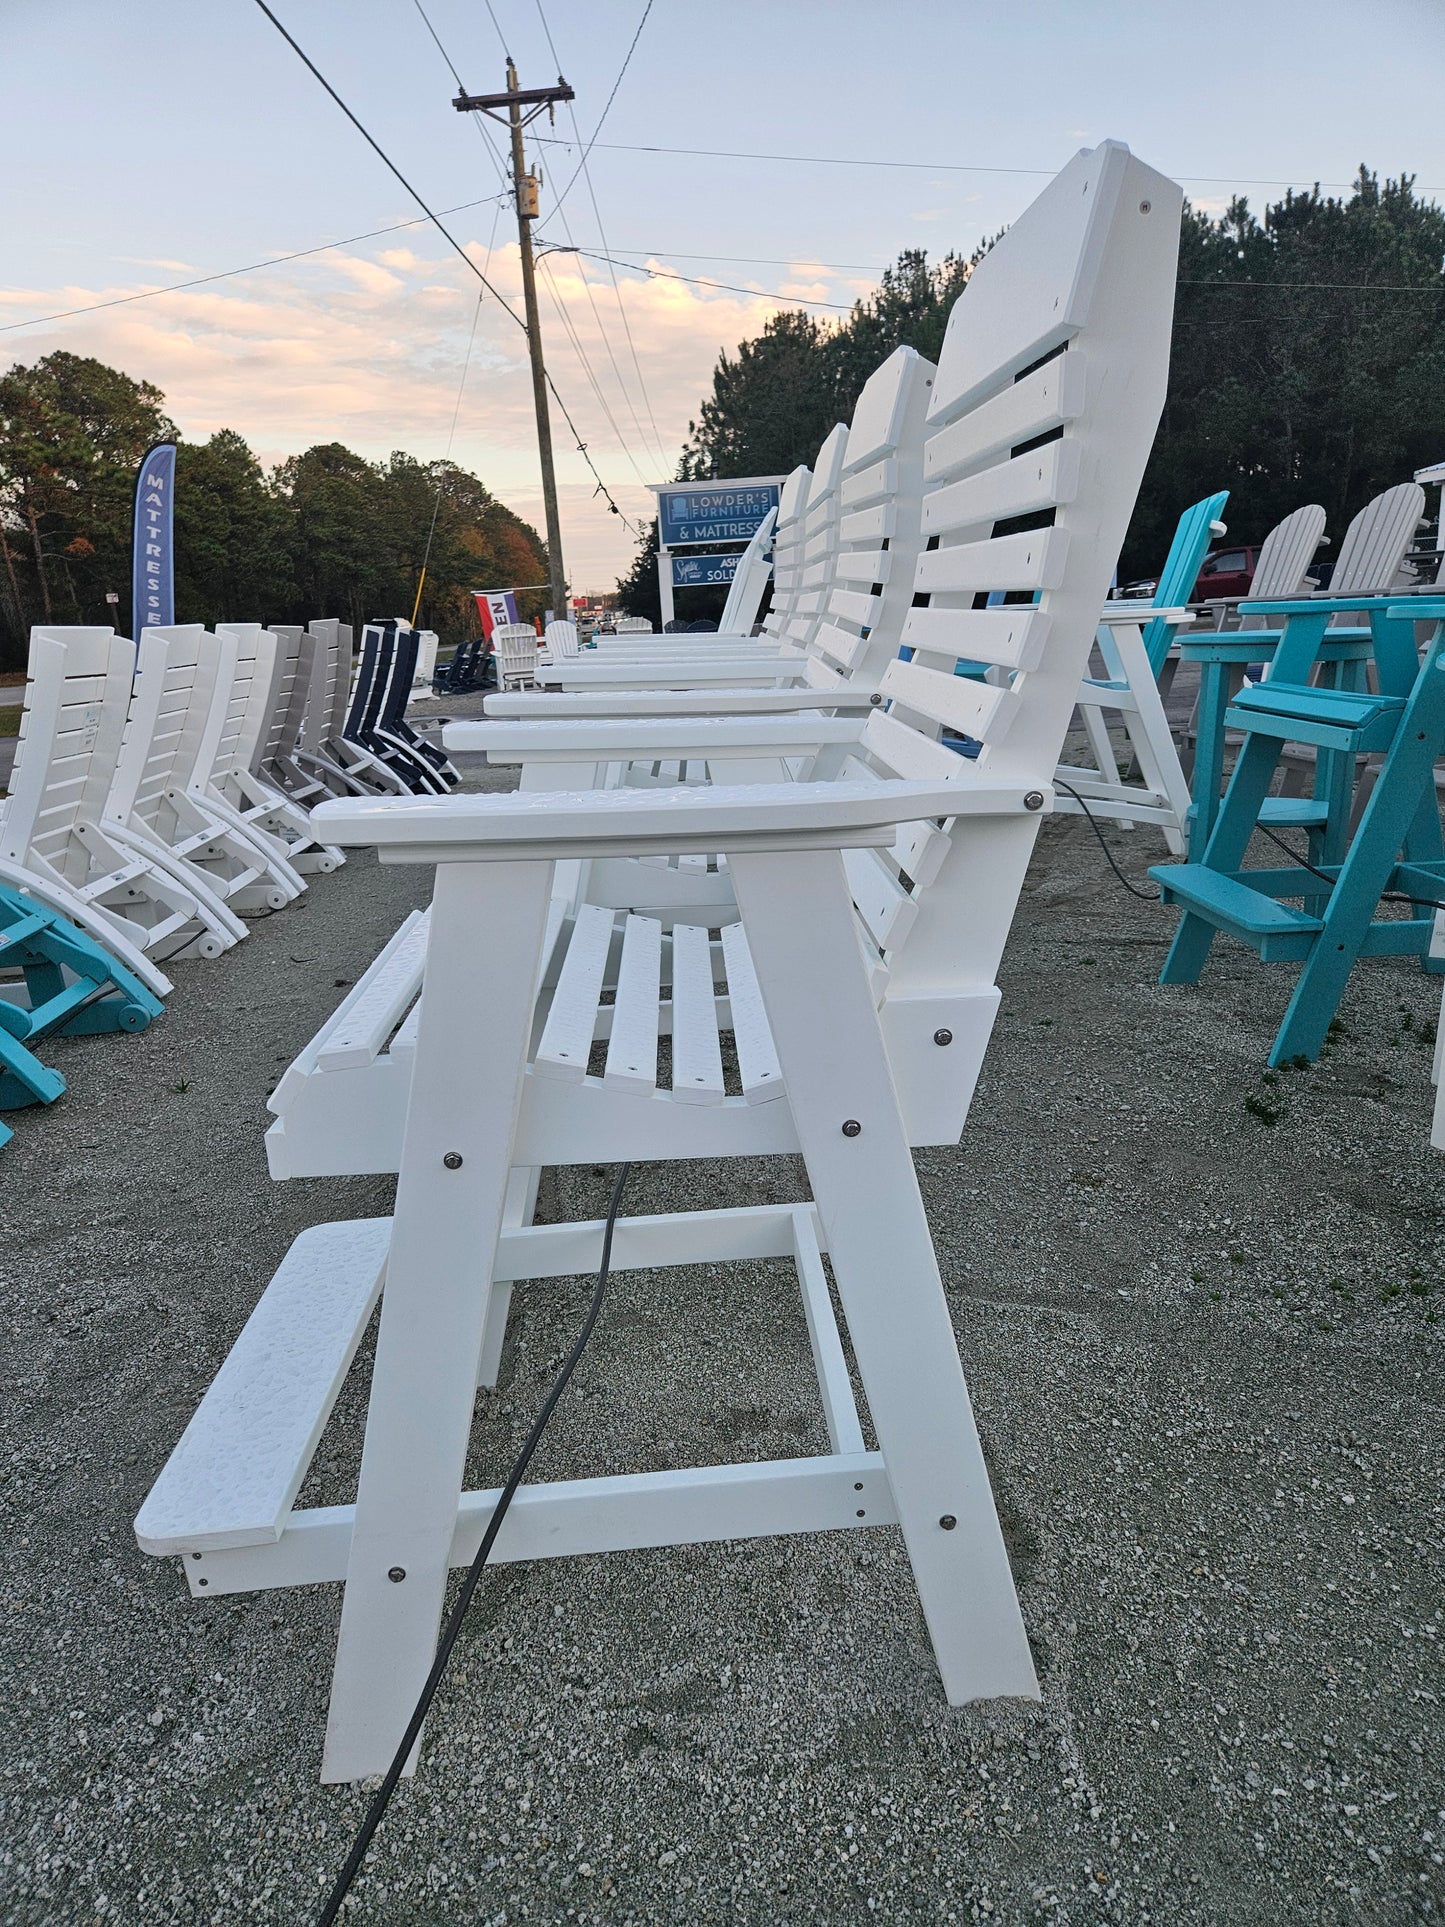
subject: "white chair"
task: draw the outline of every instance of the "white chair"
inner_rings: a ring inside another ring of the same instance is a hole
[[[750,636],[757,621],[763,597],[772,573],[772,556],[774,533],[778,512],[776,508],[769,511],[739,558],[718,625],[718,634]]]
[[[527,1172],[544,1163],[802,1152],[812,1192],[809,1204],[623,1219],[615,1267],[791,1257],[806,1310],[831,1450],[816,1457],[525,1486],[501,1531],[498,1560],[898,1523],[908,1550],[949,1701],[1038,1693],[909,1148],[958,1138],[999,997],[993,981],[1101,607],[1163,405],[1181,202],[1180,190],[1112,144],[1076,158],[981,262],[950,318],[930,415],[944,488],[915,578],[935,619],[915,661],[887,669],[894,708],[862,725],[850,776],[800,785],[324,803],[323,833],[438,867],[426,990],[405,1068],[394,1067],[399,1179],[393,1218],[316,1226],[294,1244],[143,1507],[135,1529],[144,1550],[179,1555],[195,1596],[346,1578],[323,1777],[347,1781],[385,1769],[430,1665],[448,1566],[469,1560],[497,1495],[461,1490],[474,1405],[512,1284],[596,1267],[601,1225],[529,1225]],[[715,945],[705,929],[592,911],[555,921],[553,866],[613,851],[663,854],[700,847],[727,853],[743,918]],[[296,1511],[294,1501],[321,1430],[386,1276],[357,1503]],[[828,1253],[877,1442],[866,1450],[821,1263]],[[1061,421],[1048,371],[1059,354],[1088,364],[1081,412]],[[475,1004],[476,932],[490,943],[487,1023],[458,1021]],[[959,655],[1015,671],[1009,686],[965,683],[950,672]],[[976,592],[991,585],[1037,594],[1034,606],[975,611]],[[972,762],[937,741],[943,728],[965,729],[983,744]],[[1048,510],[1053,526],[994,536],[999,520]],[[615,1002],[597,1001],[612,945],[621,945]],[[719,1025],[737,1040],[737,1088],[722,1072]],[[672,1032],[671,1083],[658,1081],[657,1036]],[[601,1036],[606,1073],[586,1068]]]
[[[653,634],[653,625],[649,619],[631,616],[618,616],[615,625],[615,630],[618,635],[630,634],[649,635]]]
[[[237,913],[280,909],[304,892],[305,883],[279,852],[275,840],[253,834],[227,809],[216,808],[192,782],[195,767],[215,738],[213,703],[219,688],[223,703],[234,673],[237,645],[233,635],[208,636],[201,624],[147,628],[137,651],[137,673],[125,733],[102,823],[110,836],[127,847],[177,865],[214,920],[235,939],[246,933]]]
[[[1306,591],[1306,573],[1324,537],[1326,511],[1321,505],[1311,503],[1292,512],[1271,530],[1260,548],[1249,590],[1244,597],[1205,599],[1204,608],[1217,632],[1265,620],[1254,616],[1249,605],[1255,601],[1293,599]]]
[[[212,921],[199,890],[176,863],[120,842],[109,833],[103,819],[126,727],[135,661],[135,645],[106,628],[41,627],[31,631],[27,687],[10,795],[0,806],[0,880],[32,894],[85,929],[159,996],[172,988],[159,963],[179,954],[218,955],[233,939],[221,920]]]
[[[310,827],[309,806],[293,798],[257,771],[269,729],[284,651],[281,639],[256,624],[221,624],[216,631],[235,637],[235,670],[224,711],[212,718],[213,725],[188,785],[200,791],[213,807],[233,811],[241,827],[271,839],[293,870],[301,874],[332,872],[345,861],[339,849],[318,843]],[[312,797],[326,793],[318,783]]]
[[[498,685],[501,690],[531,689],[537,686],[539,661],[538,638],[535,629],[526,623],[495,625],[490,638],[497,665]]]
[[[810,476],[807,503],[800,519],[797,583],[778,630],[766,628],[762,638],[722,638],[717,634],[647,637],[621,633],[610,645],[600,638],[594,659],[573,665],[554,665],[539,672],[541,683],[570,691],[708,689],[739,682],[783,683],[801,668],[802,654],[816,627],[831,580],[839,513],[838,485],[847,441],[847,428],[840,423],[825,439]]]
[[[576,623],[568,619],[555,619],[546,625],[542,649],[539,653],[538,661],[547,663],[576,658],[580,653],[580,644]]]
[[[413,702],[434,700],[433,686],[439,642],[436,632],[428,630],[418,631],[418,651],[413,673],[409,700]]]

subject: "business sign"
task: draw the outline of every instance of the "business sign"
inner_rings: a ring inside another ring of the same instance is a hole
[[[661,545],[664,549],[722,541],[749,541],[770,510],[779,504],[779,486],[775,483],[732,485],[683,485],[657,488]]]
[[[133,639],[137,641],[146,627],[175,623],[174,585],[174,539],[173,516],[176,463],[176,446],[168,443],[154,446],[147,452],[137,471],[133,519]]]
[[[473,591],[480,615],[483,637],[490,640],[494,627],[503,624],[516,624],[519,620],[515,591],[509,590],[491,592]]]
[[[741,557],[737,553],[727,554],[696,554],[672,557],[672,579],[674,588],[684,588],[731,584]]]

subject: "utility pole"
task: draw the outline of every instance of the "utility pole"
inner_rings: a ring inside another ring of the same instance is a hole
[[[547,385],[538,314],[531,227],[539,212],[538,181],[526,168],[522,130],[545,109],[552,110],[557,102],[574,100],[574,91],[559,75],[556,87],[520,90],[516,66],[509,56],[507,63],[507,92],[480,96],[461,94],[453,101],[458,112],[481,111],[496,120],[504,122],[510,129],[514,194],[517,211],[525,314],[530,353],[554,615],[559,619],[567,617],[567,596],[551,438]]]

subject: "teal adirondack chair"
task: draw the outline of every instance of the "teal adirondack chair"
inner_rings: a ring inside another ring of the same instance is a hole
[[[1206,845],[1220,807],[1225,751],[1225,712],[1249,665],[1263,663],[1268,675],[1281,639],[1279,631],[1243,629],[1181,638],[1180,660],[1199,664],[1201,680],[1196,722],[1189,855],[1197,859]],[[1341,543],[1328,593],[1337,611],[1344,606],[1340,598],[1372,597],[1389,591],[1423,507],[1423,491],[1415,484],[1400,484],[1372,499],[1352,520]],[[1317,676],[1339,690],[1362,691],[1373,644],[1368,630],[1337,623],[1317,653]],[[1319,834],[1326,822],[1325,794],[1340,778],[1327,752],[1317,766],[1314,797],[1270,797],[1261,819],[1274,828],[1305,828],[1310,834],[1312,861],[1325,855]],[[1266,604],[1250,600],[1240,613],[1264,614]],[[1285,598],[1300,592],[1292,587]]]
[[[1224,714],[1223,724],[1246,734],[1201,861],[1152,868],[1164,899],[1185,911],[1159,981],[1170,985],[1197,982],[1220,930],[1251,946],[1264,961],[1296,961],[1304,965],[1269,1058],[1271,1066],[1318,1055],[1358,955],[1428,955],[1436,905],[1445,904],[1445,855],[1434,783],[1434,763],[1445,750],[1445,598],[1410,595],[1260,603],[1259,614],[1284,616],[1270,680],[1244,690]],[[1315,745],[1325,774],[1316,791],[1318,862],[1242,869],[1252,835],[1265,819],[1269,788],[1287,741]],[[1325,654],[1330,622],[1339,615],[1365,619],[1380,692],[1312,686],[1310,678]],[[1380,773],[1351,837],[1349,827],[1358,756],[1382,755]],[[1385,919],[1375,914],[1385,893],[1410,898],[1412,915]],[[1415,621],[1437,625],[1422,659],[1413,640]]]
[[[53,1101],[67,1088],[61,1074],[40,1063],[29,1046],[52,1033],[74,1035],[143,1030],[164,1008],[151,992],[79,928],[37,901],[0,885],[0,968],[9,980],[0,984],[0,1110]],[[0,1144],[12,1134],[0,1124]]]

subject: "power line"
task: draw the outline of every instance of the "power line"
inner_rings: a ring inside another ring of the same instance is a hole
[[[713,150],[651,145],[600,142],[594,137],[587,147],[613,151],[827,166],[875,168],[940,173],[985,174],[1007,176],[1055,177],[1058,168],[1012,167],[982,164],[937,163],[875,158],[770,153],[741,150]],[[1344,189],[1353,188],[1355,182],[1289,180],[1266,177],[1217,177],[1180,174],[1174,178],[1203,185],[1297,187],[1306,185]],[[555,137],[547,144],[572,145]]]
[[[839,312],[850,313],[854,304],[844,304],[793,297],[692,276],[683,275],[639,265],[633,262],[619,261],[618,265],[654,279],[661,278],[748,295],[756,299],[771,299],[785,305],[823,308]],[[588,259],[609,260],[609,256],[590,250],[578,248],[574,251]]]
[[[646,0],[642,14],[624,60],[594,129],[592,136],[583,151],[577,168],[558,198],[557,207],[565,200],[587,160],[615,99],[652,8],[653,0]]]
[[[428,223],[428,217],[423,216],[316,246],[270,257],[262,261],[154,289],[147,290],[1,326],[0,333],[13,331],[166,295],[283,264]],[[505,197],[492,196],[454,206],[442,211],[448,215],[486,205]]]
[[[612,253],[622,255],[664,256],[671,259],[686,259],[769,265],[800,266],[812,266],[839,271],[855,271],[879,274],[886,272],[886,268],[877,264],[840,263],[822,261],[801,250],[788,257],[742,257],[711,253],[688,253],[665,247],[649,248],[631,248],[613,244]]]
[[[255,0],[257,4],[344,113],[461,258],[519,327],[526,331],[526,325],[497,290],[419,193],[414,188],[291,36],[264,0]],[[591,460],[586,447],[549,373],[547,385],[573,434],[575,443],[609,508],[636,534],[636,528],[621,512]]]
[[[615,268],[609,260],[609,274],[636,380],[650,422],[654,452],[665,465],[666,455],[636,348]],[[593,180],[587,164],[585,149],[577,171],[585,177],[593,213],[602,247],[606,251],[608,243]],[[542,0],[534,0],[549,48],[560,69],[560,62],[542,4]],[[570,242],[572,238],[569,224],[559,195],[556,205],[557,211],[562,220]],[[568,101],[568,114],[579,142],[581,138],[574,105]],[[589,283],[583,276],[584,285],[587,289],[589,302],[601,328],[601,323]],[[641,423],[631,402],[631,397],[627,396],[629,410],[633,415],[641,439],[645,440]],[[616,362],[612,354],[611,343],[607,341],[608,353],[616,372]],[[632,43],[634,48],[642,28],[640,23]],[[626,391],[618,371],[619,387]],[[647,11],[649,11],[653,0],[647,0]],[[625,73],[627,60],[622,67]],[[630,47],[627,59],[631,57]],[[617,92],[614,84],[613,95]]]

